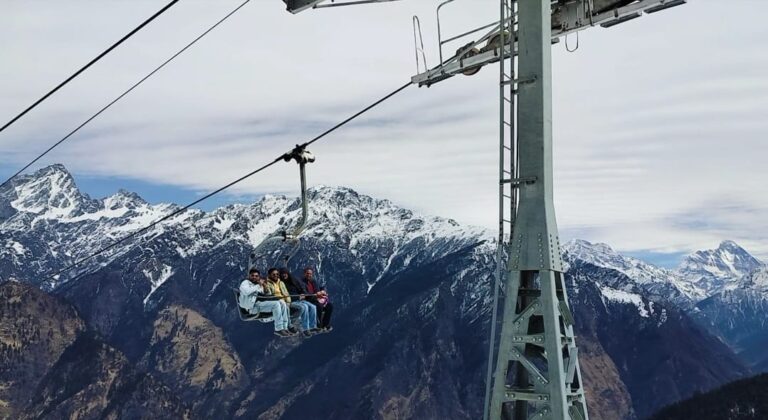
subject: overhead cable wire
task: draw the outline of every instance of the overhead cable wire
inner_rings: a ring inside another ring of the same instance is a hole
[[[128,39],[131,37],[178,2],[180,0],[173,0],[166,5],[112,45],[97,56],[46,94],[9,121],[0,128],[0,133],[22,117],[82,73]]]
[[[413,83],[409,81],[400,87],[396,89],[370,105],[366,107],[357,113],[351,116],[345,120],[309,141],[303,144],[302,143],[302,148],[308,146],[323,138],[334,131],[375,107],[397,94],[412,84]]]
[[[247,4],[251,0],[246,0],[202,33],[141,79],[78,126],[43,152],[14,174],[3,182],[0,186],[0,189],[7,184],[14,178],[19,175],[34,164],[39,160],[68,139],[128,94],[192,46]]]
[[[79,259],[48,277],[56,281],[55,277],[67,272],[89,260],[98,256],[122,243],[123,243],[184,212],[194,206],[222,192],[264,170],[284,159],[290,153],[286,153],[279,156],[255,170],[244,175],[188,204],[153,222],[148,225],[117,240],[95,252]],[[387,100],[411,85],[411,82],[409,82],[398,88],[339,123],[329,129],[297,147],[303,148],[320,140]],[[73,284],[73,280],[69,280],[66,284]]]

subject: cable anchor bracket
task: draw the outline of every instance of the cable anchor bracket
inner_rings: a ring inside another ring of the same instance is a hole
[[[298,164],[302,166],[308,163],[313,163],[316,159],[314,155],[306,149],[306,145],[296,145],[296,147],[282,156],[282,158],[286,163],[294,159]]]

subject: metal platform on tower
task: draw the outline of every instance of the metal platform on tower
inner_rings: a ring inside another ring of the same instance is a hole
[[[459,74],[473,75],[481,67],[498,62],[502,57],[509,58],[511,53],[520,49],[509,45],[514,37],[508,37],[503,48],[499,40],[500,27],[498,20],[483,26],[472,29],[455,36],[443,39],[440,22],[440,8],[457,0],[447,0],[440,4],[437,11],[438,43],[437,48],[440,59],[440,65],[411,77],[412,82],[421,86],[428,86]],[[684,4],[688,0],[557,0],[552,2],[551,17],[551,39],[553,44],[558,43],[563,38],[595,26],[609,28],[639,17]],[[444,60],[444,49],[447,44],[460,40],[466,42],[454,55]],[[477,40],[465,41],[471,36],[478,33],[483,33]],[[506,26],[513,17],[507,17]]]
[[[348,0],[344,1],[334,0],[282,0],[286,5],[287,10],[292,13],[295,14],[311,8],[322,8],[329,7],[348,6],[365,4],[393,2],[398,0]]]

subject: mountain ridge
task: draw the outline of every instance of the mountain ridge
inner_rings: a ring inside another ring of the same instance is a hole
[[[0,209],[9,206],[15,212],[0,217],[0,284],[12,277],[64,297],[77,309],[85,323],[131,363],[178,392],[197,417],[226,412],[232,417],[296,418],[322,400],[343,398],[344,404],[323,409],[321,418],[476,418],[481,408],[496,249],[495,236],[485,229],[463,226],[450,219],[423,215],[342,187],[319,187],[309,191],[311,216],[300,247],[289,268],[295,272],[310,264],[331,291],[336,309],[334,334],[308,339],[277,340],[268,325],[240,322],[231,290],[243,278],[245,258],[264,238],[296,224],[301,212],[298,199],[269,195],[252,204],[233,204],[208,212],[193,210],[170,220],[56,282],[41,282],[38,274],[48,272],[150,222],[149,216],[174,208],[172,204],[152,205],[124,190],[78,212],[67,202],[48,199],[44,191],[29,192],[55,209],[49,214],[20,211],[8,204],[18,199],[0,191]],[[623,256],[604,245],[582,242],[563,251],[571,271],[565,276],[577,320],[577,338],[586,351],[582,367],[596,373],[587,384],[593,419],[635,419],[655,408],[746,374],[746,370],[734,353],[706,330],[697,327],[685,311],[679,309],[669,296],[686,297],[682,291],[667,293],[669,271]],[[259,267],[273,265],[283,251],[278,243],[259,256]],[[660,382],[644,377],[646,361],[676,361],[656,371]],[[658,394],[659,382],[675,392]],[[345,389],[341,396],[331,390]]]

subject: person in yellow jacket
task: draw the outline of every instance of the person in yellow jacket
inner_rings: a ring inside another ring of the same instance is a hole
[[[299,313],[300,327],[304,336],[308,337],[312,335],[311,330],[317,326],[317,319],[311,319],[310,313],[307,309],[305,304],[298,302],[293,302],[289,294],[285,284],[281,281],[279,270],[276,268],[270,268],[268,271],[268,277],[269,281],[267,282],[269,291],[276,297],[283,300],[288,304],[291,309],[296,309]]]

